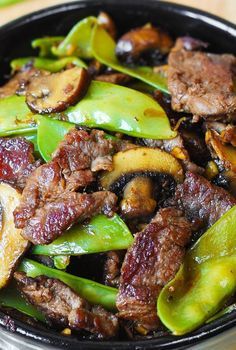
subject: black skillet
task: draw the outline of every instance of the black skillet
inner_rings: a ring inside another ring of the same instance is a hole
[[[87,0],[76,2],[68,3],[42,10],[18,19],[0,28],[0,75],[2,82],[9,72],[9,61],[14,58],[36,54],[30,47],[31,39],[47,35],[59,35],[66,34],[77,21],[89,15],[97,15],[100,10],[107,11],[114,19],[121,34],[131,28],[151,22],[165,29],[174,37],[187,34],[210,43],[209,50],[213,52],[236,54],[236,26],[228,22],[214,16],[192,8],[155,0]],[[0,340],[4,340],[6,336],[13,338],[17,349],[31,349],[31,345],[41,348],[50,347],[78,350],[121,349],[183,349],[214,336],[236,326],[236,312],[231,313],[212,323],[204,326],[193,332],[184,336],[176,337],[169,335],[159,335],[153,339],[129,341],[110,341],[102,342],[85,340],[72,337],[65,337],[49,329],[41,330],[16,320],[10,320],[0,311]],[[203,341],[199,347],[205,346]]]

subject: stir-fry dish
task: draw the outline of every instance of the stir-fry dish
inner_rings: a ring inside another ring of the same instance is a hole
[[[230,54],[216,54],[207,52],[208,44],[192,37],[173,38],[166,32],[149,22],[120,36],[115,24],[108,14],[102,12],[98,16],[85,18],[78,22],[66,36],[33,39],[32,47],[36,49],[36,57],[16,58],[11,63],[12,74],[0,90],[0,306],[5,314],[40,328],[46,327],[67,336],[83,339],[143,339],[165,334],[183,335],[235,309],[236,275],[236,118],[236,57]]]

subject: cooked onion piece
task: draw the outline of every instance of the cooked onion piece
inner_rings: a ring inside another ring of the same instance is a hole
[[[64,110],[69,106],[74,104],[82,98],[86,92],[90,81],[89,76],[87,72],[84,68],[75,67],[70,69],[57,73],[46,76],[40,76],[33,78],[29,85],[26,96],[26,102],[30,109],[34,112],[41,114],[46,114],[51,113],[60,112]]]
[[[14,188],[7,184],[1,183],[0,186],[0,201],[2,209],[2,224],[0,232],[0,289],[6,285],[12,274],[15,266],[24,252],[27,248],[29,243],[21,235],[21,230],[15,228],[13,214],[14,209],[20,204],[21,194]]]

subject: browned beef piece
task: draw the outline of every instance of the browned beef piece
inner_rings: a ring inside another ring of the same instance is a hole
[[[114,287],[119,287],[120,277],[120,271],[124,257],[124,251],[111,251],[107,253],[107,258],[105,264],[104,274],[105,284]]]
[[[22,70],[17,73],[4,85],[0,87],[0,98],[11,96],[15,94],[20,95],[25,95],[26,90],[31,78],[35,76],[37,76],[41,74],[48,74],[50,73],[40,71],[32,67],[29,67]]]
[[[136,234],[134,242],[127,253],[122,267],[119,292],[117,300],[118,316],[122,318],[135,321],[143,326],[148,330],[155,330],[158,326],[158,321],[156,305],[158,295],[165,284],[174,277],[183,259],[185,251],[185,246],[189,240],[191,233],[190,224],[187,219],[183,217],[181,211],[171,208],[166,208],[160,210],[144,230]]]
[[[22,196],[22,200],[19,206],[15,210],[14,215],[16,228],[23,228],[22,235],[34,243],[44,244],[49,243],[60,235],[73,224],[84,219],[101,212],[111,213],[115,206],[116,196],[109,192],[99,192],[92,195],[83,195],[73,192],[88,185],[94,180],[93,173],[99,170],[107,170],[111,168],[112,163],[112,159],[111,155],[115,148],[114,141],[106,139],[103,131],[93,130],[90,134],[84,130],[72,129],[65,137],[54,154],[51,161],[41,166],[29,177]]]
[[[106,139],[104,131],[98,130],[92,130],[90,134],[87,131],[83,130],[72,129],[65,137],[61,143],[59,147],[55,152],[53,156],[53,161],[57,161],[62,170],[66,180],[75,171],[87,169],[91,169],[91,171],[108,170],[112,170],[112,152],[113,154],[116,146],[114,141],[110,139]],[[99,167],[98,164],[98,159],[99,161]]]
[[[181,38],[177,40],[176,45],[170,53],[168,61],[168,88],[170,92],[172,100],[172,108],[177,111],[183,111],[202,116],[209,115],[229,114],[236,112],[236,96],[234,88],[234,83],[236,68],[236,57],[228,54],[219,55],[206,53],[198,51],[189,51],[185,49]]]
[[[195,173],[187,172],[186,175],[185,181],[177,186],[174,197],[166,203],[167,206],[172,205],[184,211],[186,216],[191,222],[195,230],[209,227],[215,223],[226,211],[236,204],[236,199],[225,190],[212,184],[205,178]]]
[[[26,239],[30,241],[34,244],[48,244],[58,237],[75,223],[84,220],[100,213],[108,214],[112,214],[116,203],[117,198],[116,195],[108,191],[102,191],[90,194],[71,192],[60,196],[53,201],[46,202],[43,207],[36,209],[35,213],[32,218],[29,219],[21,234]]]
[[[57,279],[49,278],[45,276],[41,276],[34,278],[27,277],[25,273],[19,272],[15,272],[14,277],[16,279],[18,287],[22,294],[27,300],[30,303],[39,309],[53,324],[65,327],[69,327],[75,330],[85,330],[96,334],[101,338],[109,338],[115,336],[118,331],[118,321],[116,316],[108,312],[100,306],[92,306],[69,287],[65,284]]]
[[[0,138],[0,181],[8,183],[22,189],[25,185],[26,180],[35,168],[36,169],[40,164],[40,162],[35,160],[33,155],[34,147],[32,143],[27,141],[22,137],[16,137],[12,138]]]

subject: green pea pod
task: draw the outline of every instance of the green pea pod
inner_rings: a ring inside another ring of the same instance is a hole
[[[0,136],[5,136],[17,134],[25,134],[21,136],[23,136],[27,133],[32,133],[32,131],[37,129],[37,115],[34,115],[29,109],[25,102],[25,96],[18,96],[14,95],[12,96],[0,99]]]
[[[26,315],[34,318],[40,321],[45,322],[45,319],[43,315],[34,307],[26,302],[24,298],[20,295],[20,293],[17,289],[16,285],[14,282],[10,282],[12,283],[7,287],[0,290],[0,305],[18,310]]]
[[[187,253],[182,266],[176,275],[174,279],[167,284],[160,293],[157,304],[157,309],[158,315],[165,326],[171,330],[176,335],[182,335],[195,329],[221,309],[225,302],[236,290],[236,223],[235,219],[236,213],[236,205],[221,217],[196,243],[191,250]]]
[[[98,25],[94,27],[91,43],[94,57],[100,62],[120,72],[127,74],[144,82],[168,94],[167,81],[165,77],[158,73],[154,73],[152,68],[148,67],[139,67],[131,68],[121,65],[117,58],[115,53],[116,43],[108,33],[101,27]]]
[[[137,137],[157,139],[168,139],[173,138],[177,135],[176,131],[171,130],[169,120],[164,111],[154,99],[143,93],[125,87],[103,82],[96,81],[92,81],[86,95],[83,99],[74,106],[67,109],[63,114],[69,119],[67,120],[73,123],[90,127],[99,127],[107,130],[119,132]]]
[[[42,57],[49,57],[53,56],[52,51],[51,52],[52,47],[57,46],[63,41],[64,37],[62,36],[57,36],[53,37],[46,37],[34,39],[31,43],[32,48],[36,48],[39,49],[39,56]]]
[[[34,146],[34,151],[38,153],[39,151],[37,143],[37,131],[33,131],[31,132],[24,134],[26,135],[22,134],[21,136],[25,137],[26,140],[32,142]]]
[[[53,153],[68,131],[75,126],[74,124],[62,121],[60,121],[46,117],[42,116],[38,118],[38,135],[37,142],[39,151],[41,155],[46,162],[50,160]]]
[[[71,30],[62,42],[56,47],[52,47],[52,53],[57,56],[62,57],[70,56],[72,55],[80,57],[85,59],[89,59],[93,58],[91,47],[91,37],[93,28],[97,21],[96,17],[90,16],[78,22]]]
[[[45,70],[53,73],[61,71],[65,67],[70,64],[81,67],[86,68],[87,66],[83,61],[76,57],[70,56],[72,57],[68,57],[57,59],[53,59],[41,57],[28,57],[15,59],[11,61],[10,65],[13,71],[15,71],[19,70],[27,64],[31,63],[32,61],[33,66],[37,69]]]
[[[183,267],[176,277],[161,293],[158,300],[158,314],[162,322],[172,331],[174,335],[183,335],[195,329],[205,323],[205,321],[217,312],[224,304],[227,299],[232,296],[236,289],[236,256],[227,256],[216,259],[206,261],[198,266],[194,271],[187,271]]]
[[[54,256],[55,255],[79,255],[104,252],[106,251],[126,249],[133,243],[133,237],[123,220],[116,214],[113,217],[109,218],[101,214],[94,217],[87,223],[85,223],[74,226],[57,239],[48,245],[38,245],[33,247],[32,252],[33,254]]]
[[[66,284],[70,287],[82,297],[92,304],[98,304],[109,310],[116,310],[116,305],[117,289],[100,284],[96,282],[75,276],[59,270],[47,267],[46,266],[29,259],[24,259],[20,265],[19,270],[25,272],[28,277],[34,278],[38,276],[43,275],[47,276],[50,278],[54,278],[58,279]]]

